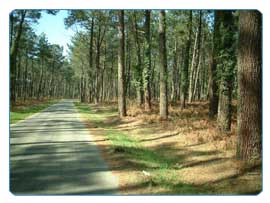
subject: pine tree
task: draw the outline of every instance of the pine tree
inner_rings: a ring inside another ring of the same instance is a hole
[[[168,102],[167,83],[167,76],[168,78],[167,71],[167,62],[166,43],[166,18],[165,11],[163,10],[161,10],[159,14],[159,54],[160,60],[159,58],[160,76],[160,118],[163,119],[167,119],[168,117]]]
[[[125,11],[121,10],[118,15],[119,21],[118,27],[119,41],[118,63],[118,108],[120,117],[122,117],[126,116],[126,107],[125,88],[125,45],[124,18],[124,12]]]
[[[222,11],[215,11],[214,14],[214,25],[213,38],[213,42],[210,61],[209,70],[209,117],[212,118],[217,115],[218,109],[218,102],[219,98],[218,87],[218,76],[217,71],[218,73],[217,66],[218,54],[219,50],[221,35],[220,30],[220,26],[222,19]]]
[[[262,67],[262,15],[257,11],[241,11],[239,18],[239,42],[238,65],[238,80],[239,90],[238,129],[237,134],[238,134],[237,157],[242,160],[247,160],[255,158],[261,158],[262,136],[262,85],[261,81]]]
[[[151,34],[150,30],[151,12],[150,10],[146,10],[145,13],[145,61],[143,73],[143,77],[144,93],[145,110],[149,111],[151,108],[151,101],[150,84],[150,80],[151,62]]]
[[[188,69],[189,71],[190,49],[191,45],[192,31],[192,11],[190,11],[189,14],[189,18],[187,26],[188,31],[189,29],[189,34],[188,39],[186,43],[185,52],[185,57],[183,67],[183,75],[182,92],[183,96],[182,103],[182,108],[185,108],[186,104],[186,101],[188,96],[189,78],[188,79],[189,74]]]
[[[231,110],[232,92],[234,77],[234,70],[236,65],[235,42],[236,42],[234,33],[235,33],[234,19],[232,11],[222,11],[222,19],[221,30],[223,34],[222,40],[220,40],[221,48],[218,54],[219,61],[218,62],[218,67],[220,74],[219,98],[218,111],[218,115],[217,122],[218,120],[218,125],[221,131],[226,132],[230,131],[231,127],[231,118],[232,114]]]

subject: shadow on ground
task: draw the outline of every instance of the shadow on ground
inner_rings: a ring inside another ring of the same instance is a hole
[[[203,139],[196,143],[187,144],[182,147],[177,146],[173,139],[177,139],[181,135],[191,132],[196,133],[202,130],[206,130],[208,126],[213,124],[202,125],[195,123],[208,117],[205,109],[208,105],[192,104],[188,106],[192,112],[182,111],[180,117],[187,121],[185,122],[191,122],[192,130],[186,128],[184,121],[179,128],[184,128],[181,133],[173,131],[169,133],[164,133],[163,125],[166,130],[166,123],[146,122],[134,122],[134,119],[126,120],[117,119],[117,116],[106,116],[107,113],[111,113],[113,111],[106,112],[106,108],[99,109],[98,107],[92,106],[91,112],[98,113],[102,118],[102,113],[105,118],[97,121],[90,119],[88,122],[89,129],[98,133],[102,131],[106,138],[106,129],[124,132],[128,138],[134,131],[142,137],[135,141],[142,145],[136,146],[120,146],[122,147],[102,146],[111,149],[106,158],[119,165],[112,165],[112,169],[121,173],[125,171],[135,174],[138,179],[136,184],[127,184],[119,189],[125,194],[132,194],[137,191],[141,191],[142,194],[160,194],[153,188],[163,187],[161,194],[254,194],[258,194],[261,190],[261,164],[256,164],[244,169],[238,169],[236,160],[231,156],[224,156],[222,150],[205,150],[200,147],[208,144],[209,140]],[[148,171],[157,176],[162,177],[153,180],[146,177],[142,174],[142,171]],[[195,179],[201,180],[188,183],[183,181],[178,177],[187,175],[190,176],[190,180]],[[143,147],[143,145],[155,141],[161,144],[156,144],[150,147]],[[192,108],[201,108],[202,111],[198,113]],[[172,116],[179,116],[177,112],[172,112]],[[173,174],[170,178],[166,179],[166,174]],[[156,133],[161,135],[147,136],[147,135]],[[170,122],[174,122],[174,117],[172,117]],[[192,170],[198,170],[193,175]],[[208,177],[211,172],[213,177]],[[253,183],[258,185],[252,185]]]
[[[41,113],[16,125],[13,125],[10,130],[10,191],[15,194],[25,194],[29,195],[34,194],[102,194],[108,193],[113,194],[118,192],[117,179],[112,175],[108,166],[103,160],[95,143],[106,141],[104,140],[96,140],[92,139],[85,125],[81,122],[72,102],[73,101],[63,101],[50,107]]]

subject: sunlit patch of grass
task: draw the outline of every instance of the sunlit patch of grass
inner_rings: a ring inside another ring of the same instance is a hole
[[[140,140],[130,136],[125,133],[127,133],[117,129],[117,123],[112,125],[105,124],[109,117],[117,116],[117,110],[110,108],[95,108],[90,105],[77,102],[75,104],[78,110],[82,115],[85,118],[92,124],[94,123],[99,127],[103,128],[105,136],[110,140],[112,145],[111,148],[113,153],[121,154],[125,158],[128,163],[132,164],[133,168],[141,172],[141,176],[143,176],[143,171],[145,171],[151,175],[149,177],[145,176],[143,180],[143,185],[149,189],[150,187],[151,194],[156,194],[154,187],[161,187],[167,189],[168,193],[173,194],[194,194],[203,193],[202,188],[195,186],[187,184],[181,183],[179,181],[177,170],[179,170],[175,168],[176,163],[179,162],[179,156],[177,159],[173,156],[168,156],[161,150],[156,150],[143,146]]]
[[[37,113],[45,109],[51,105],[57,102],[57,100],[53,100],[51,101],[46,101],[41,103],[37,103],[32,105],[22,106],[12,108],[12,109],[10,112],[10,123],[12,124],[17,122],[21,120],[23,120],[28,117],[35,113]]]
[[[174,168],[175,164],[180,159],[172,159],[168,156],[164,156],[163,154],[144,147],[136,140],[131,138],[122,132],[115,130],[107,130],[106,135],[111,140],[113,144],[113,148],[115,153],[121,153],[125,154],[127,159],[133,163],[137,164],[137,169],[144,171],[149,172],[150,176],[145,178],[145,184],[152,188],[157,187],[162,187],[166,189],[171,194],[204,194],[208,189],[204,186],[197,186],[190,184],[186,184],[178,181],[179,179],[177,169]]]
[[[131,159],[143,165],[148,169],[154,168],[155,169],[164,169],[168,168],[174,164],[174,160],[169,159],[169,157],[165,157],[161,154],[152,150],[146,148],[142,146],[138,140],[134,139],[131,138],[122,132],[117,130],[112,130],[110,129],[106,131],[106,136],[112,141],[114,150],[116,152],[124,153],[128,155]]]

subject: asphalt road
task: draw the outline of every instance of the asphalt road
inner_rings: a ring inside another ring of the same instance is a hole
[[[11,126],[10,131],[10,189],[13,194],[43,195],[48,194],[69,194],[73,195],[90,194],[112,194],[117,193],[118,182],[115,176],[110,172],[108,167],[100,155],[100,153],[87,129],[84,124],[80,119],[72,100],[62,100],[62,101],[49,107],[45,110],[17,124]]]

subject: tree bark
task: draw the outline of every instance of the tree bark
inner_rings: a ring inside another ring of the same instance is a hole
[[[92,74],[93,68],[93,47],[94,31],[94,17],[92,17],[91,20],[90,38],[89,49],[89,60],[88,58],[89,66],[88,74],[89,78],[89,101],[91,104],[92,100],[92,96],[93,94],[91,86],[92,82],[91,80],[93,80]]]
[[[126,115],[126,107],[125,88],[125,45],[124,18],[124,10],[120,10],[118,15],[119,21],[118,27],[119,43],[118,63],[118,109],[120,117],[125,117]]]
[[[182,103],[182,108],[185,108],[186,106],[186,100],[188,96],[189,78],[188,79],[189,71],[189,67],[190,49],[191,45],[192,31],[192,11],[190,11],[189,16],[189,20],[187,25],[187,29],[189,29],[189,37],[186,44],[185,55],[184,63],[183,68],[183,75],[182,92],[183,96]]]
[[[189,89],[188,98],[188,102],[191,102],[192,98],[193,82],[195,71],[195,67],[197,50],[198,32],[196,32],[195,36],[195,40],[193,50],[191,65],[190,69],[189,78],[189,86],[188,91]]]
[[[177,45],[177,37],[175,40],[175,45],[173,53],[173,65],[172,69],[173,67],[172,74],[172,84],[171,88],[172,86],[171,97],[171,101],[174,103],[176,103],[177,95],[177,88],[178,82],[177,78],[178,74],[177,67],[178,69],[177,58],[178,54]]]
[[[215,11],[214,27],[213,40],[213,45],[212,52],[210,57],[209,74],[209,117],[212,118],[216,116],[218,111],[218,103],[219,99],[218,88],[217,67],[217,58],[219,50],[219,45],[221,36],[220,29],[220,25],[221,21],[222,11]]]
[[[28,60],[29,60],[26,54],[25,59],[25,70],[24,75],[23,90],[23,98],[25,102],[26,98],[28,98]]]
[[[39,100],[42,92],[41,93],[42,89],[42,85],[44,72],[43,67],[44,63],[43,65],[43,60],[41,60],[41,66],[40,77],[38,85],[37,96],[37,100]]]
[[[165,11],[163,10],[161,10],[159,14],[159,58],[160,65],[159,63],[160,69],[160,118],[165,120],[168,119],[168,104],[167,85],[167,62],[166,43],[166,20]]]
[[[196,90],[196,88],[195,83],[197,82],[197,78],[196,78],[198,71],[200,59],[201,52],[202,30],[202,11],[200,11],[199,14],[199,21],[198,32],[196,33],[196,37],[194,46],[194,50],[192,62],[190,77],[189,98],[189,102],[192,102],[194,99],[194,94]]]
[[[222,32],[226,33],[220,43],[222,47],[221,46],[221,51],[223,51],[219,53],[220,62],[219,63],[221,75],[221,78],[219,90],[219,96],[218,115],[217,122],[218,120],[218,125],[221,131],[226,132],[230,131],[231,127],[231,108],[232,92],[234,73],[234,69],[236,65],[235,50],[234,43],[235,45],[234,32],[235,34],[234,25],[234,20],[233,16],[232,11],[222,11]]]
[[[101,48],[106,31],[106,24],[103,30],[102,29],[102,24],[103,23],[99,22],[98,32],[96,46],[96,82],[95,99],[95,103],[99,103],[100,97],[100,84],[101,86],[100,77],[100,60]]]
[[[126,87],[125,91],[129,98],[131,95],[130,89],[131,83],[131,65],[132,61],[131,52],[131,44],[128,36],[126,36],[127,43],[126,47],[127,53],[127,58],[126,62],[127,66],[126,81],[125,84],[126,82]]]
[[[143,89],[144,91],[143,82],[143,71],[142,62],[141,51],[141,47],[139,39],[138,27],[137,22],[136,14],[134,11],[133,18],[133,24],[134,38],[136,46],[137,59],[137,63],[135,71],[136,88],[137,94],[137,101],[139,106],[141,106],[143,103],[144,96]]]
[[[200,53],[197,69],[195,75],[194,82],[194,86],[192,94],[192,102],[195,98],[196,94],[198,91],[199,76],[201,69],[202,64],[201,59],[201,55]]]
[[[100,47],[98,43],[96,53],[96,78],[95,82],[96,80],[95,89],[95,102],[96,104],[99,103],[99,99],[100,87]]]
[[[145,36],[146,40],[145,45],[146,43],[145,52],[145,62],[143,74],[144,95],[145,109],[146,111],[150,111],[151,107],[151,100],[150,85],[150,81],[151,63],[151,34],[150,29],[151,12],[150,10],[146,10],[145,13]]]
[[[239,18],[239,41],[238,64],[238,83],[239,87],[238,132],[237,157],[242,160],[249,160],[255,158],[261,158],[262,138],[262,83],[261,81],[262,73],[262,15],[257,11],[241,11]]]

